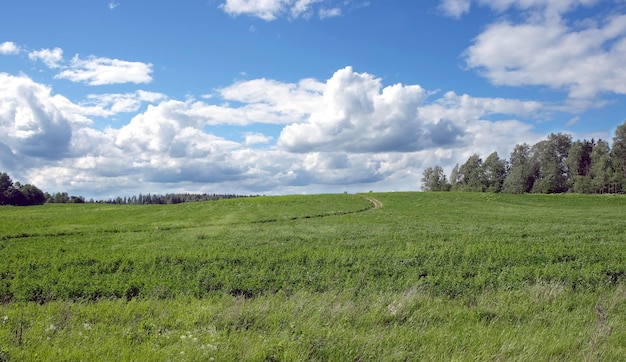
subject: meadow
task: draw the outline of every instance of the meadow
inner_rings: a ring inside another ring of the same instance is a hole
[[[33,207],[1,207],[0,216],[0,361],[72,360],[215,361],[245,360],[256,361],[414,361],[610,361],[626,359],[626,197],[618,195],[524,195],[432,192],[428,193],[384,193],[259,197],[168,205],[51,204]],[[376,209],[367,197],[379,200],[384,206]]]

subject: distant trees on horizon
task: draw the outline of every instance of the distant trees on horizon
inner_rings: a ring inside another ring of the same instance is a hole
[[[95,200],[92,198],[88,200],[81,196],[71,196],[66,192],[59,192],[52,194],[45,193],[47,203],[92,203],[115,204],[137,204],[141,205],[150,204],[176,204],[188,202],[210,201],[224,199],[247,197],[253,197],[253,195],[221,194],[210,194],[204,193],[200,194],[192,193],[142,194],[126,197],[118,197],[100,200]]]
[[[423,172],[421,187],[423,191],[453,191],[521,193],[559,193],[570,192],[590,194],[595,193],[626,193],[626,122],[616,129],[612,147],[604,140],[582,140],[572,141],[571,135],[560,133],[552,133],[547,138],[531,146],[526,143],[515,145],[508,160],[500,158],[497,152],[493,152],[484,160],[477,154],[472,154],[464,164],[454,166],[448,179],[441,166],[428,167]]]
[[[157,194],[141,194],[129,197],[119,197],[102,200],[94,200],[93,198],[86,201],[83,196],[77,196],[69,195],[67,192],[45,193],[35,186],[30,184],[22,185],[18,182],[14,182],[7,173],[3,172],[0,175],[0,206],[5,205],[21,206],[40,205],[47,203],[95,203],[118,204],[175,204],[189,202],[208,201],[224,199],[247,197],[253,197],[258,195],[216,194],[179,193]]]
[[[204,193],[200,194],[188,193],[150,194],[141,194],[129,197],[117,197],[113,199],[98,201],[89,200],[91,202],[113,204],[176,204],[189,202],[210,201],[225,199],[249,197],[254,197],[255,195],[220,194],[210,194]]]

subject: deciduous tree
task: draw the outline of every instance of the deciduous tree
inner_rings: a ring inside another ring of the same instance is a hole
[[[507,165],[505,160],[500,159],[497,152],[492,152],[487,158],[484,162],[482,166],[482,172],[483,178],[484,190],[488,192],[499,192],[502,190],[507,171]]]
[[[589,175],[591,180],[591,193],[604,193],[609,192],[610,183],[613,175],[613,171],[611,165],[611,159],[610,150],[608,142],[600,139],[594,146],[590,155],[590,159],[591,159]]]
[[[509,165],[510,165],[508,172],[503,185],[503,192],[518,194],[529,192],[534,184],[537,172],[536,166],[531,159],[530,146],[525,143],[520,145],[516,145],[510,155]]]
[[[621,192],[622,190],[626,190],[626,122],[616,128],[615,135],[613,139],[613,143],[611,149],[611,160],[613,169],[615,173],[613,176],[613,186],[620,189],[616,192]]]
[[[540,193],[559,193],[567,191],[567,166],[566,162],[572,142],[570,135],[559,133],[557,134],[551,133],[546,140],[538,143],[532,147],[531,151],[534,161],[538,165],[539,173],[533,185],[532,191]]]
[[[424,191],[445,191],[449,190],[449,185],[442,167],[440,166],[429,167],[424,170],[423,175],[421,180],[422,184],[421,189]]]
[[[592,193],[590,170],[591,166],[591,155],[595,142],[584,140],[583,141],[577,140],[570,146],[569,154],[566,161],[568,176],[568,187],[573,191],[577,193]]]
[[[473,154],[468,159],[459,169],[459,183],[458,190],[462,191],[477,192],[481,192],[485,191],[484,177],[483,172],[483,163],[481,157],[477,154]]]

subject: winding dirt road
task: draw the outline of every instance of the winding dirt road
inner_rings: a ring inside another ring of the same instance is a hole
[[[383,207],[383,203],[380,201],[374,198],[370,197],[365,197],[366,199],[374,205],[374,209],[382,208]]]

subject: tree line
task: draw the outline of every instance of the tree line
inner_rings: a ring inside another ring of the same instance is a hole
[[[472,154],[463,165],[456,164],[448,178],[441,166],[428,167],[424,170],[421,181],[421,188],[425,191],[452,191],[522,193],[560,193],[569,192],[590,194],[617,193],[626,193],[626,122],[616,128],[612,145],[603,140],[579,140],[573,141],[571,135],[560,133],[552,133],[545,139],[531,146],[525,143],[515,145],[508,159],[503,159],[494,151],[484,160],[477,154]]]
[[[26,206],[35,205],[41,205],[45,203],[95,203],[118,204],[175,204],[189,202],[207,201],[245,197],[253,197],[252,195],[222,194],[211,194],[203,193],[199,194],[191,193],[141,194],[128,197],[117,197],[104,200],[95,200],[92,198],[87,201],[83,196],[78,196],[70,195],[66,192],[57,192],[52,194],[44,192],[35,186],[30,184],[22,185],[18,182],[14,182],[7,173],[3,172],[0,175],[0,205]]]
[[[225,199],[248,197],[254,197],[254,196],[231,194],[210,194],[204,193],[200,194],[188,193],[170,193],[166,194],[141,194],[129,197],[117,197],[106,200],[96,201],[90,200],[89,202],[105,203],[110,204],[176,204],[189,202],[210,201]]]
[[[116,204],[138,204],[142,205],[151,204],[176,204],[188,202],[210,201],[224,199],[247,197],[253,197],[246,195],[229,194],[185,193],[151,194],[141,194],[128,197],[117,197],[99,200],[95,200],[91,197],[88,201],[82,196],[74,196],[70,195],[66,192],[59,192],[51,194],[45,192],[45,203],[93,203]]]

